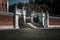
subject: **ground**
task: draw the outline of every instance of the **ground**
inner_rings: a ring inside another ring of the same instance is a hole
[[[24,29],[20,29],[16,30],[17,29],[13,30],[1,30],[0,33],[0,40],[59,40],[60,38],[60,29],[56,28],[58,29],[33,29],[28,28]]]

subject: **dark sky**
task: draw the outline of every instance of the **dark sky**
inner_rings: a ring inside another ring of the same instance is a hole
[[[9,5],[11,5],[15,3],[20,3],[18,2],[24,3],[22,2],[28,3],[30,1],[28,0],[7,0],[9,1]]]

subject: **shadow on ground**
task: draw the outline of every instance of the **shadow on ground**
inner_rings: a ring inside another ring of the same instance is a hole
[[[27,28],[25,29],[13,30],[1,30],[0,33],[0,40],[56,40],[60,39],[60,29],[31,29]]]

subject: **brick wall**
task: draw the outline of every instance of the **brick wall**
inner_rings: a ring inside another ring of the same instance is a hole
[[[60,25],[60,19],[50,18],[49,19],[49,25]]]
[[[0,15],[0,25],[13,25],[13,16],[12,16]]]

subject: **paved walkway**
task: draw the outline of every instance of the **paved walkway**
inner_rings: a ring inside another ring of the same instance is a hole
[[[26,28],[28,29],[24,29],[14,30],[1,30],[0,33],[0,40],[59,40],[60,38],[60,29],[32,29]]]

